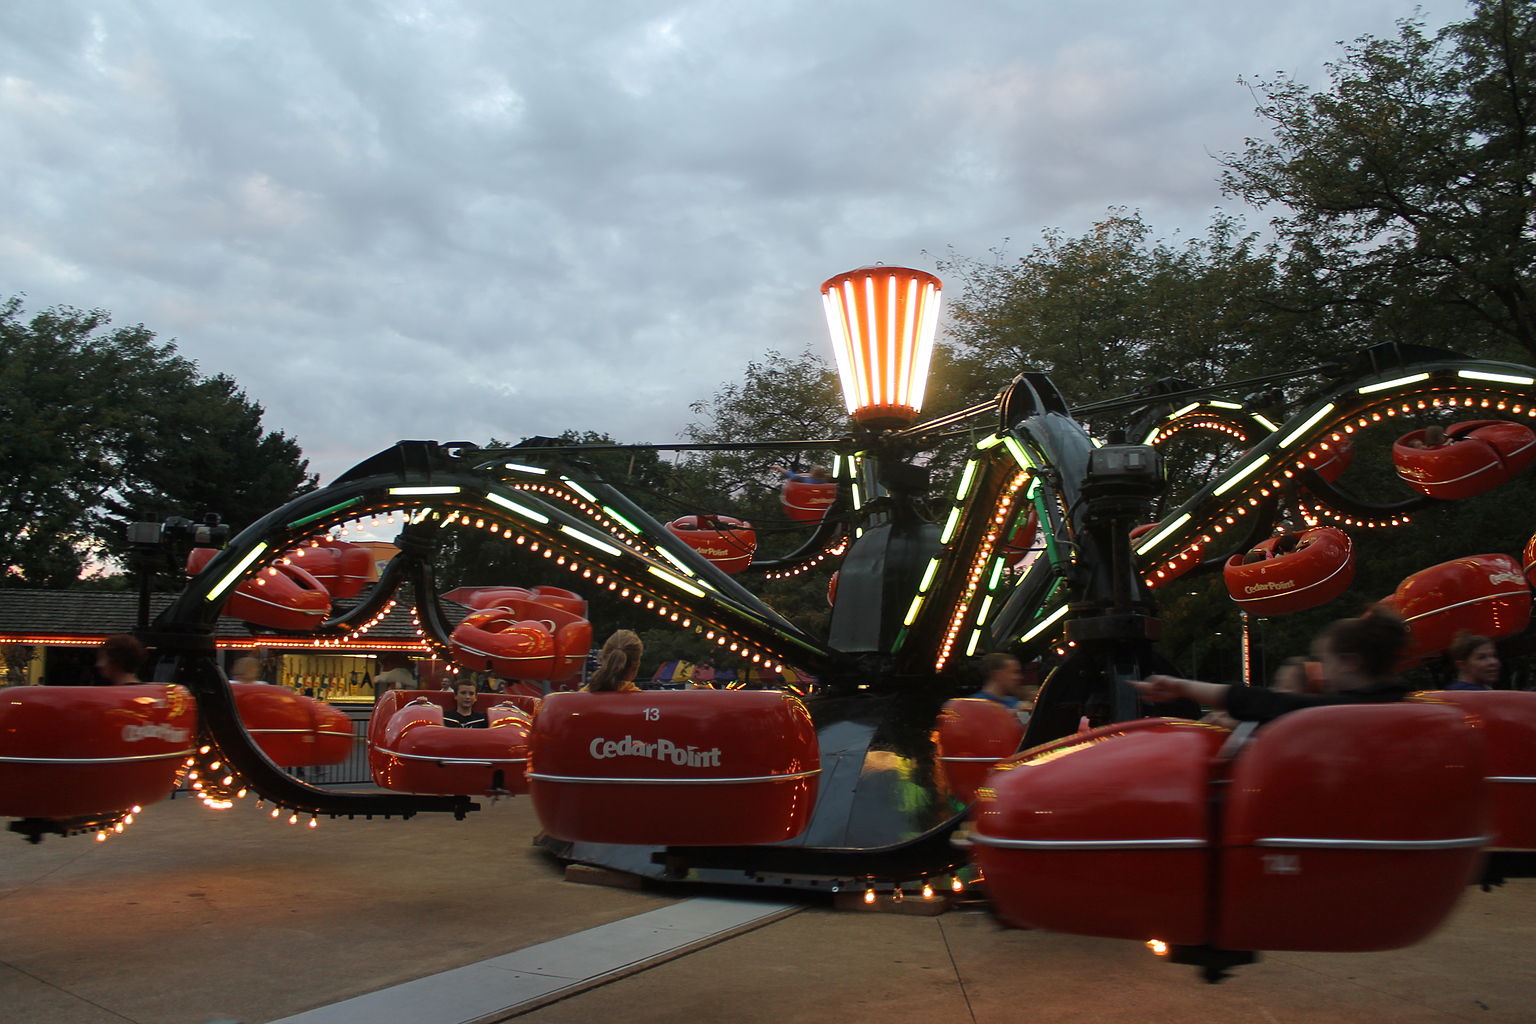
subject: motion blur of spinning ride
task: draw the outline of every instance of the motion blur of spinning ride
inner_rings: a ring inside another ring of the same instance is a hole
[[[1357,539],[1440,502],[1473,498],[1524,471],[1536,456],[1536,370],[1429,349],[1381,345],[1342,363],[1209,387],[1169,386],[1073,409],[1043,373],[1021,372],[990,401],[924,422],[919,418],[941,294],[939,280],[921,271],[872,266],[830,278],[821,290],[851,425],[845,437],[762,442],[761,449],[835,451],[825,478],[785,480],[785,506],[805,540],[784,557],[761,558],[751,523],[713,512],[662,524],[583,459],[590,446],[534,441],[504,449],[404,440],[264,517],[220,549],[197,556],[195,579],[144,635],[159,659],[146,696],[100,690],[134,713],[161,764],[196,773],[209,801],[255,792],[282,817],[471,813],[478,794],[530,793],[556,856],[657,878],[861,893],[867,903],[960,891],[979,878],[1003,921],[1156,943],[1215,978],[1259,949],[1378,950],[1416,942],[1444,917],[1488,848],[1517,853],[1536,847],[1536,694],[1502,693],[1300,711],[1256,734],[1196,722],[1194,705],[1142,706],[1128,682],[1168,667],[1157,651],[1159,590],[1190,572],[1221,569],[1232,599],[1252,616],[1284,615],[1338,598],[1353,580]],[[407,590],[427,650],[525,681],[575,679],[593,633],[580,592],[606,591],[756,667],[814,673],[819,683],[803,700],[777,691],[548,693],[541,687],[475,698],[489,729],[444,728],[449,694],[392,690],[376,709],[369,746],[379,793],[329,792],[283,773],[214,660],[212,626],[222,609],[277,629],[338,638],[365,628]],[[1412,629],[1414,658],[1437,653],[1460,628],[1495,637],[1524,630],[1530,615],[1530,554],[1478,553],[1414,574],[1390,598]],[[102,828],[172,781],[118,791],[117,750],[16,753],[16,715],[46,716],[42,703],[0,710],[1,768],[15,780],[52,765],[69,800],[20,800],[11,781],[0,809],[32,833]],[[565,585],[455,590],[472,615],[450,629],[431,565],[446,527],[478,529],[541,558]],[[962,663],[992,650],[1028,657],[1059,651],[1026,726],[989,701],[957,700]],[[753,594],[751,579],[804,571],[836,572],[826,635],[812,635]],[[1165,498],[1159,446],[1187,431],[1215,431],[1242,449],[1179,502]],[[1362,436],[1396,428],[1395,470],[1416,494],[1389,504],[1360,500],[1344,486]],[[371,586],[356,584],[339,531],[354,524],[399,525],[398,554]],[[1281,417],[1218,395],[1321,379]],[[931,453],[964,436],[969,448],[932,517]],[[1079,419],[1120,416],[1127,427],[1096,440]],[[357,603],[338,613],[329,600],[342,587]],[[1462,418],[1443,430],[1419,422],[1443,414]]]

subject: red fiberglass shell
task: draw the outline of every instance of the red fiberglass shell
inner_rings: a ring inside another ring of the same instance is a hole
[[[505,678],[562,681],[575,678],[580,672],[591,646],[592,630],[588,620],[561,607],[534,600],[502,596],[496,605],[471,614],[454,629],[450,637],[455,661],[463,667],[479,671],[488,668]]]
[[[818,522],[824,517],[826,510],[836,501],[838,485],[834,482],[819,483],[806,481],[786,480],[782,487],[781,502],[786,515],[793,520],[803,522]]]
[[[556,608],[579,617],[587,617],[587,603],[585,599],[571,591],[549,586],[538,586],[527,588],[504,585],[505,586],[461,587],[445,593],[443,597],[472,609],[480,610],[498,606],[511,607],[514,601],[532,602],[544,606]]]
[[[1506,481],[1529,467],[1536,458],[1536,433],[1523,424],[1501,420],[1461,422],[1446,428],[1447,441],[1434,447],[1426,447],[1425,429],[1415,430],[1399,438],[1393,445],[1393,458],[1399,475],[1410,487],[1432,497],[1443,499],[1464,499],[1480,494]]]
[[[12,687],[0,692],[0,816],[62,819],[123,810],[156,802],[170,795],[177,771],[192,752],[196,729],[195,703],[187,689],[161,683],[102,687]]]
[[[1255,547],[1267,555],[1263,560],[1244,563],[1246,552],[1235,554],[1224,564],[1223,575],[1229,596],[1245,610],[1258,616],[1275,616],[1317,607],[1342,595],[1354,579],[1354,554],[1350,537],[1336,527],[1319,527],[1292,534],[1270,537]],[[1286,539],[1294,540],[1294,548],[1281,554],[1275,554],[1275,547]]]
[[[817,789],[820,750],[811,718],[799,699],[774,691],[731,690],[552,694],[544,700],[532,732],[529,790],[542,826],[553,836],[567,840],[652,845],[744,845],[792,839],[806,828]]]
[[[487,714],[489,725],[484,728],[463,728],[443,725],[443,711],[454,706],[454,694],[446,691],[388,691],[376,706],[369,727],[369,762],[373,781],[384,788],[418,794],[463,795],[528,792],[524,772],[527,764],[530,715],[522,706],[498,694],[479,694],[474,707]]]
[[[223,609],[223,614],[251,623],[288,631],[311,631],[325,621],[330,613],[330,594],[315,577],[296,564],[280,563],[259,571],[239,584],[230,595]],[[210,548],[194,548],[189,554],[186,567],[189,575],[197,575],[217,552]]]
[[[349,598],[355,596],[368,587],[375,578],[373,555],[368,549],[343,541],[326,539],[317,541],[314,546],[304,546],[288,552],[288,557],[315,578],[334,598]]]
[[[1321,454],[1318,460],[1311,468],[1328,483],[1334,482],[1351,466],[1354,455],[1354,448],[1351,440],[1346,437],[1338,441],[1329,442],[1327,450]]]
[[[1518,633],[1529,624],[1531,609],[1531,591],[1519,563],[1510,556],[1498,553],[1468,556],[1432,566],[1405,578],[1385,602],[1396,610],[1412,630],[1403,663],[1409,664],[1445,649],[1461,631],[1492,637]]]
[[[476,670],[490,670],[503,677],[515,679],[553,679],[557,664],[554,632],[541,620],[523,620],[510,610],[498,607],[472,613],[453,630],[450,639],[455,663]]]
[[[259,683],[230,683],[238,710],[246,729],[266,756],[275,764],[286,767],[340,764],[347,759],[353,747],[353,732],[350,719],[341,711],[320,700],[295,693],[285,687]]]
[[[945,782],[951,795],[962,803],[969,803],[993,766],[1016,753],[1023,735],[1023,727],[1017,715],[997,702],[986,698],[973,697],[948,700],[942,707],[936,723],[935,742]]]
[[[974,854],[986,877],[989,895],[1000,918],[1013,925],[1100,936],[1197,944],[1207,940],[1211,853],[1209,841],[1210,761],[1229,734],[1219,727],[1175,719],[1142,719],[1097,729],[1030,749],[997,767],[978,792],[972,811]]]
[[[1482,691],[1452,690],[1423,692],[1413,695],[1412,700],[1450,703],[1476,715],[1483,725],[1486,744],[1486,767],[1493,836],[1490,846],[1503,849],[1536,850],[1536,693],[1525,691]]]
[[[1445,919],[1471,880],[1487,838],[1488,810],[1483,732],[1474,716],[1450,704],[1331,705],[1293,712],[1259,730],[1233,765],[1222,829],[1221,889],[1212,944],[1227,949],[1366,951],[1400,948],[1422,939]]]
[[[1032,550],[1038,533],[1038,516],[1034,509],[1030,509],[1025,516],[1016,526],[1013,533],[1003,544],[1003,551],[1006,556],[1012,559],[1022,558]]]
[[[726,573],[734,575],[744,570],[751,564],[757,545],[757,536],[750,523],[729,516],[717,515],[695,516],[683,516],[666,524],[666,529]]]

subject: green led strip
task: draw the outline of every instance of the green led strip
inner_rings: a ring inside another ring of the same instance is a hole
[[[288,528],[295,528],[307,525],[340,511],[362,502],[363,498],[359,496],[337,504],[314,514],[291,522],[287,524]]]

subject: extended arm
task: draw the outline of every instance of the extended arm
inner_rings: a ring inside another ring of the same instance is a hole
[[[1225,684],[1216,684],[1163,675],[1154,675],[1143,681],[1132,681],[1132,685],[1144,700],[1153,703],[1163,703],[1182,698],[1193,700],[1203,706],[1220,709],[1227,708],[1227,697],[1230,687]]]

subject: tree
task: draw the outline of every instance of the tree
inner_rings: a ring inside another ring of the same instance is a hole
[[[1272,346],[1287,338],[1287,351],[1295,352],[1304,327],[1276,302],[1276,252],[1231,218],[1217,216],[1204,236],[1188,239],[1181,246],[1155,239],[1139,213],[1117,209],[1078,238],[1053,229],[1026,255],[1014,261],[985,264],[956,257],[941,267],[962,280],[963,292],[950,308],[957,362],[967,376],[972,401],[988,396],[1026,368],[1046,372],[1069,399],[1078,404],[1120,395],[1159,377],[1182,377],[1198,384],[1265,368]]]
[[[262,411],[226,376],[203,377],[192,363],[142,325],[107,331],[108,313],[58,307],[24,319],[19,296],[0,303],[0,578],[12,585],[64,587],[78,582],[87,569],[126,552],[125,525],[133,521],[159,521],[172,514],[195,515],[215,511],[238,529],[315,484],[297,444],[281,433],[262,430]]]
[[[1345,323],[1366,324],[1381,337],[1458,347],[1472,354],[1536,353],[1536,297],[1532,293],[1536,218],[1536,6],[1522,0],[1471,0],[1472,16],[1429,37],[1419,19],[1402,20],[1396,38],[1362,37],[1347,47],[1344,58],[1329,67],[1331,87],[1318,93],[1283,75],[1255,85],[1262,99],[1257,112],[1272,125],[1273,138],[1248,138],[1242,151],[1222,157],[1226,193],[1261,207],[1281,207],[1273,223],[1287,250],[1287,277],[1296,305],[1329,311]]]
[[[848,420],[835,370],[808,349],[792,359],[772,349],[760,361],[750,361],[736,380],[723,385],[709,400],[691,403],[691,411],[705,419],[689,423],[682,435],[694,443],[717,444],[844,437]],[[690,460],[712,475],[723,494],[737,495],[762,491],[764,481],[771,478],[774,489],[779,481],[769,471],[776,464],[800,469],[828,457],[826,452],[804,451],[741,450],[703,453]]]

